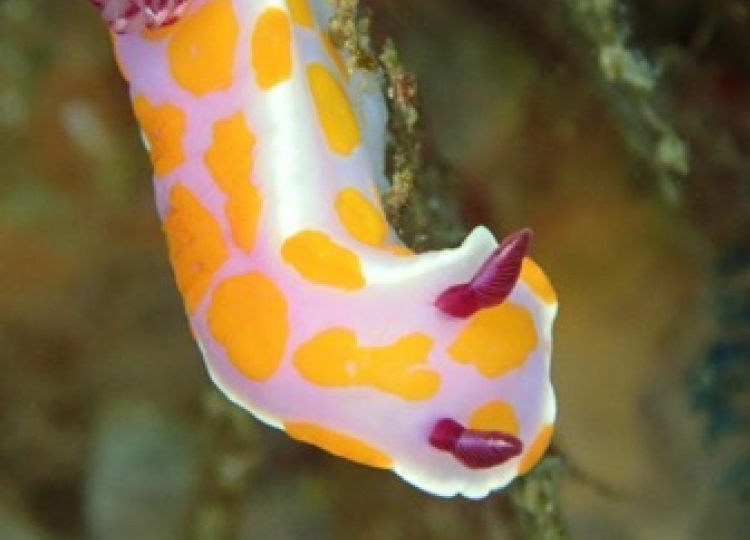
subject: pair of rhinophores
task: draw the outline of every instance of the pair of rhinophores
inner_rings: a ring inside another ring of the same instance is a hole
[[[157,209],[163,222],[174,272],[194,334],[213,379],[228,397],[266,423],[285,430],[291,436],[357,462],[394,471],[410,483],[436,495],[480,498],[529,470],[542,457],[551,437],[556,404],[549,378],[552,324],[558,303],[544,272],[526,255],[531,234],[520,230],[498,245],[488,229],[477,227],[457,249],[415,254],[403,246],[385,220],[377,189],[382,187],[386,112],[375,74],[357,70],[351,72],[324,32],[332,10],[325,0],[92,0],[111,27],[118,66],[129,84],[134,107],[153,163]]]

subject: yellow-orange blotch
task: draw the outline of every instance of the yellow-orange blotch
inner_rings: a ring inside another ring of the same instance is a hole
[[[211,214],[189,190],[177,183],[169,192],[169,208],[164,220],[164,225],[170,256],[178,287],[183,297],[188,312],[192,312],[203,297],[215,273],[226,261],[228,254],[220,227]]]
[[[290,78],[292,69],[291,40],[291,25],[288,15],[282,10],[278,8],[267,8],[260,15],[253,32],[251,49],[252,55],[252,64],[257,84],[261,89],[266,90]]]
[[[224,346],[229,359],[235,367],[249,379],[259,382],[268,380],[275,372],[282,361],[289,331],[286,300],[274,283],[263,274],[255,272],[229,277],[215,287],[207,316],[210,329],[216,341]]]
[[[351,436],[335,430],[312,423],[304,422],[286,422],[283,427],[291,437],[316,446],[330,453],[367,466],[386,469],[392,467],[392,459],[385,453],[371,445]]]
[[[453,359],[461,363],[472,364],[485,377],[494,378],[509,370],[520,367],[537,344],[537,336],[533,321],[529,313],[523,308],[506,301],[499,306],[482,310],[473,315],[454,342],[448,347],[448,352]]]
[[[557,303],[557,299],[556,294],[548,278],[539,266],[531,258],[524,258],[521,271],[520,280],[525,284],[547,304],[553,304]]]
[[[228,118],[217,121],[214,125],[212,146],[206,151],[204,158],[206,165],[220,188],[227,196],[225,210],[235,243],[241,248],[247,251],[252,250],[254,244],[261,205],[260,196],[256,187],[251,183],[251,173],[253,165],[253,151],[255,139],[246,124],[244,114],[240,112]]]
[[[367,386],[392,394],[407,400],[420,400],[429,399],[437,392],[440,382],[439,374],[427,366],[427,357],[434,343],[429,337],[420,333],[407,334],[390,345],[380,346],[359,346],[353,331],[345,328],[335,328],[321,332],[300,346],[294,354],[294,364],[303,378],[316,385],[331,387]]]
[[[313,27],[314,20],[310,9],[307,0],[287,0],[287,5],[293,21],[297,24],[310,28]]]
[[[513,409],[509,403],[499,400],[486,403],[473,411],[468,422],[469,428],[482,430],[499,431],[516,436],[519,434],[519,427],[517,419]]]
[[[409,248],[403,245],[393,244],[390,244],[382,246],[384,250],[388,252],[397,257],[409,257],[414,256],[414,252]]]
[[[521,459],[518,470],[520,475],[527,473],[530,469],[536,465],[543,456],[550,444],[553,433],[553,427],[550,423],[542,428],[524,453]]]
[[[307,72],[309,85],[315,105],[319,122],[329,147],[334,153],[345,156],[350,154],[356,148],[360,141],[360,134],[356,119],[349,99],[341,85],[323,64],[315,62],[308,65]]]
[[[175,30],[167,46],[167,51],[171,73],[179,85],[193,95],[200,96],[229,88],[233,80],[233,70],[239,30],[239,25],[230,0],[211,0],[198,7],[195,11],[185,17],[175,26]]]
[[[148,143],[150,156],[156,177],[160,178],[166,175],[183,163],[185,158],[183,144],[183,139],[186,127],[185,113],[176,106],[169,104],[154,106],[144,96],[136,96],[133,101],[135,115]]]
[[[146,28],[141,31],[141,37],[149,41],[157,42],[162,40],[170,36],[174,31],[177,25],[173,24],[168,25],[159,27],[151,28]]]
[[[338,192],[335,202],[335,208],[339,219],[352,237],[361,242],[373,246],[378,246],[382,244],[387,234],[387,223],[382,212],[357,190],[353,188],[346,188]]]
[[[354,252],[333,242],[327,235],[319,231],[305,230],[285,239],[281,251],[283,260],[298,271],[302,277],[311,282],[351,291],[361,289],[366,283],[362,273],[359,259]]]

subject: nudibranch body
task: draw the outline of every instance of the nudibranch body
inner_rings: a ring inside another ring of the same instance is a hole
[[[489,230],[477,227],[458,248],[416,255],[403,246],[385,220],[377,190],[383,183],[384,108],[371,78],[363,72],[349,73],[323,30],[327,6],[300,0],[192,0],[160,3],[180,7],[176,24],[114,36],[117,60],[131,90],[135,113],[144,133],[155,172],[155,193],[177,282],[195,335],[213,380],[232,400],[266,423],[332,453],[371,466],[393,470],[410,483],[436,495],[481,498],[531,468],[545,451],[551,436],[556,406],[549,378],[552,322],[556,311],[555,293],[543,273],[518,247],[529,242],[525,232],[500,249]],[[463,309],[467,293],[489,298]],[[492,279],[507,289],[499,296]],[[455,314],[442,303],[460,307]],[[456,290],[461,283],[474,291]]]

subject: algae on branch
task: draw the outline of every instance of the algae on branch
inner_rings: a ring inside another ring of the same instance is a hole
[[[598,66],[604,80],[614,87],[611,99],[615,100],[611,108],[617,114],[619,126],[626,140],[638,157],[644,160],[656,175],[662,194],[667,201],[675,203],[679,197],[679,179],[689,173],[689,152],[686,144],[678,134],[664,109],[664,98],[660,95],[658,82],[659,70],[639,50],[628,44],[630,33],[626,18],[624,4],[615,0],[565,0],[564,5],[574,26],[580,33],[597,51]]]

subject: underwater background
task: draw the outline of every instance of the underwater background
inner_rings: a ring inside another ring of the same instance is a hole
[[[101,19],[84,1],[0,0],[0,540],[424,539],[735,540],[750,538],[750,3],[738,0],[556,0],[360,0],[375,59],[390,37],[400,57],[389,64],[407,99],[408,115],[418,111],[418,132],[394,119],[394,155],[418,141],[422,163],[410,163],[418,184],[404,188],[408,202],[397,217],[411,245],[422,248],[455,245],[471,225],[486,223],[498,236],[527,225],[536,231],[532,254],[552,279],[560,300],[552,364],[559,414],[550,456],[530,475],[482,501],[432,498],[390,474],[354,465],[293,441],[227,403],[211,383],[185,321],[152,198],[151,173]]]

